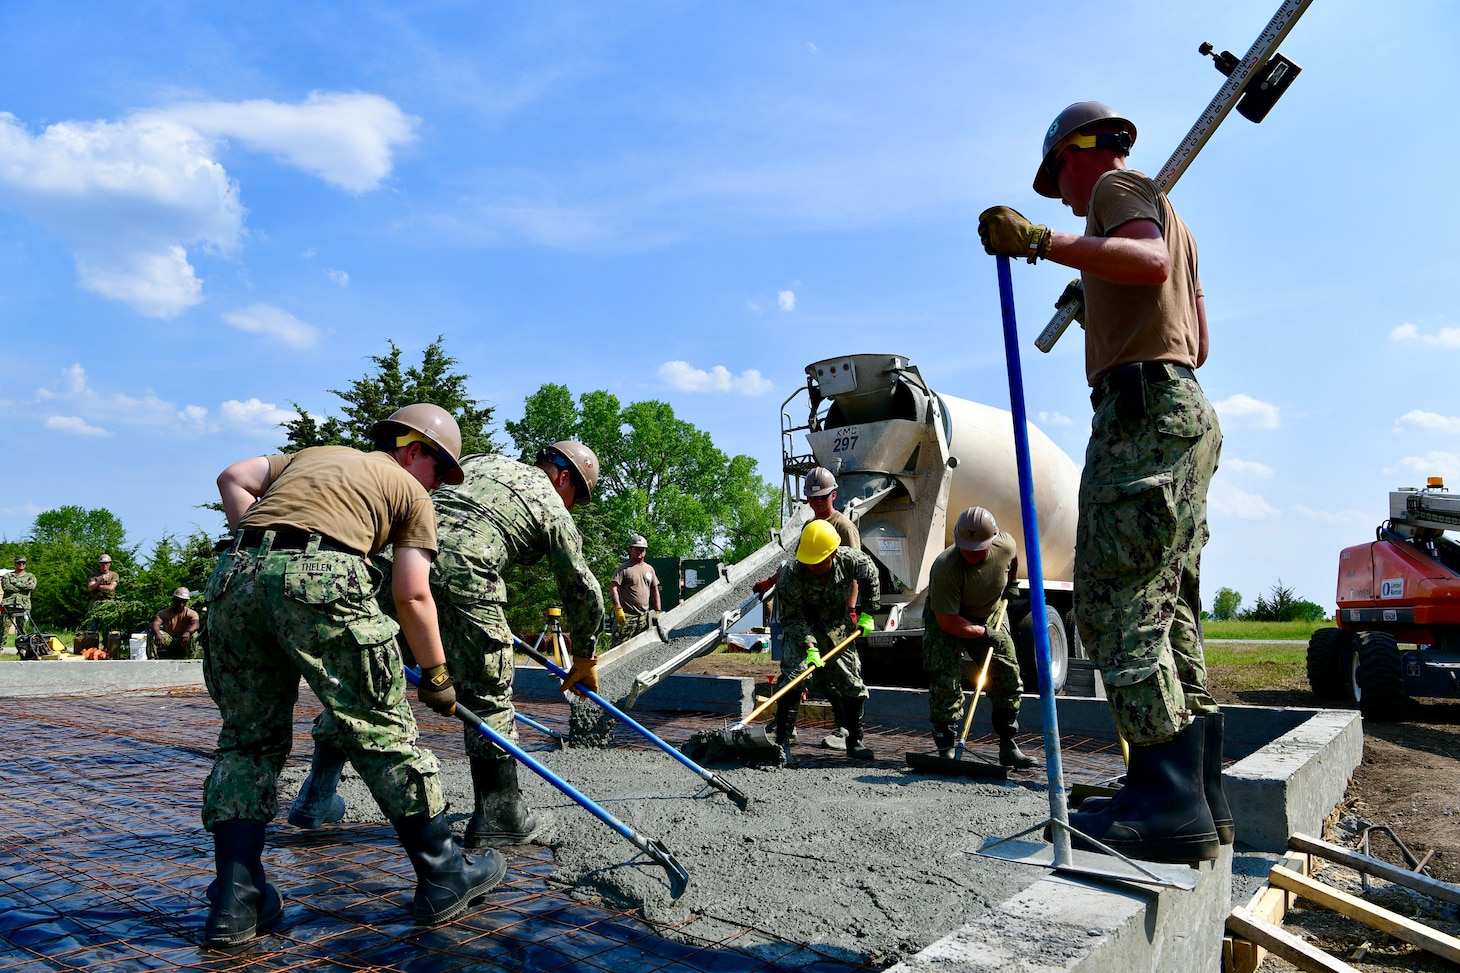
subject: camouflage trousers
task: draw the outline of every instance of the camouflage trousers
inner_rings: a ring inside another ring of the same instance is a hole
[[[626,623],[621,626],[615,623],[613,629],[613,639],[612,644],[616,645],[648,630],[651,623],[651,616],[649,612],[637,614],[631,611],[625,611]]]
[[[374,596],[378,575],[361,556],[329,551],[265,551],[223,554],[207,586],[209,647],[204,664],[205,683],[223,719],[212,769],[204,785],[203,824],[210,832],[220,820],[270,821],[277,813],[276,781],[293,743],[293,715],[301,675],[325,707],[313,730],[316,739],[344,751],[389,820],[441,813],[445,808],[435,755],[417,745],[417,727],[405,694],[406,682],[394,644],[398,625],[380,611]]]
[[[862,679],[860,657],[854,642],[817,669],[808,682],[825,697],[847,699],[866,698],[870,695]],[[800,674],[807,668],[805,647],[789,645],[783,647],[780,672],[776,687],[781,687]],[[852,632],[848,629],[835,629],[830,633],[817,633],[818,648],[823,658],[834,646]]]
[[[1194,713],[1217,710],[1205,687],[1206,676],[1200,626],[1200,552],[1208,538],[1207,493],[1219,459],[1222,437],[1216,414],[1194,380],[1174,379],[1146,386],[1147,416],[1125,421],[1116,416],[1115,396],[1107,396],[1095,413],[1081,481],[1073,596],[1081,637],[1101,670],[1117,728],[1130,744],[1143,745],[1165,742],[1189,725]]]
[[[925,622],[923,641],[923,668],[930,674],[929,709],[931,722],[937,724],[958,723],[961,729],[964,673],[971,669],[970,682],[976,680],[988,649],[994,649],[989,669],[989,697],[992,710],[1006,716],[1011,713],[1017,718],[1023,687],[1013,639],[1005,628],[994,629],[988,638],[966,639],[949,636],[934,623]]]
[[[514,668],[512,635],[502,605],[488,602],[466,605],[456,604],[437,591],[437,602],[441,633],[448,665],[460,700],[493,729],[515,743],[518,739],[512,695]],[[468,728],[464,734],[466,753],[471,756],[501,759],[505,754],[476,730]]]
[[[21,619],[29,614],[29,610],[22,608],[6,608],[3,614],[0,614],[0,644],[13,632],[17,635],[21,634],[23,623]]]
[[[197,633],[189,637],[171,635],[165,631],[155,636],[149,632],[147,638],[149,653],[149,658],[166,660],[171,659],[192,659],[197,642]]]

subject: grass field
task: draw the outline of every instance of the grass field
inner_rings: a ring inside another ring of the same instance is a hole
[[[1205,639],[1280,640],[1301,640],[1306,642],[1317,628],[1333,627],[1334,622],[1330,619],[1317,622],[1271,622],[1206,620],[1201,624]]]

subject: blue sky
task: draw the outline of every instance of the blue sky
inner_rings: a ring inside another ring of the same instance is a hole
[[[1155,173],[1222,81],[1197,44],[1246,53],[1277,0],[998,5],[977,3],[128,4],[11,1],[0,9],[0,396],[9,436],[0,493],[0,534],[18,539],[39,511],[65,503],[111,508],[138,543],[218,522],[194,505],[214,497],[213,477],[232,460],[272,450],[292,401],[318,413],[394,339],[412,360],[439,333],[501,420],[518,417],[524,397],[545,381],[667,401],[729,451],[749,453],[778,481],[778,407],[814,359],[867,350],[908,355],[940,392],[1007,406],[994,265],[977,244],[976,214],[1000,202],[1066,231],[1084,224],[1029,188],[1044,129],[1065,104],[1094,97],[1118,107],[1140,127],[1132,165]],[[1338,549],[1368,539],[1387,511],[1387,491],[1437,473],[1460,488],[1460,412],[1445,378],[1460,359],[1460,323],[1454,310],[1459,9],[1442,1],[1398,5],[1316,0],[1281,49],[1305,70],[1261,127],[1232,115],[1171,195],[1198,240],[1212,333],[1212,358],[1199,375],[1227,432],[1204,567],[1207,600],[1224,584],[1252,599],[1279,578],[1321,603],[1332,601]],[[1090,420],[1080,335],[1070,333],[1049,356],[1031,347],[1069,270],[1015,265],[1029,412],[1079,462]]]

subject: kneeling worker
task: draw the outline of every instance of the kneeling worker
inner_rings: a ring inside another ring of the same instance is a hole
[[[171,605],[159,611],[154,617],[151,628],[153,656],[159,659],[191,659],[195,637],[201,627],[199,614],[187,606],[192,593],[185,587],[179,587],[173,593]]]
[[[1001,599],[1017,597],[1017,552],[1013,536],[999,530],[991,513],[983,507],[970,507],[959,516],[954,532],[955,543],[936,558],[930,572],[928,594],[924,610],[924,669],[931,674],[929,700],[935,744],[941,756],[953,757],[963,702],[962,675],[965,660],[980,664],[992,647],[990,700],[993,726],[999,737],[999,763],[1019,770],[1033,767],[1037,763],[1022,752],[1013,738],[1018,730],[1022,685],[1014,644],[1007,630],[985,624]]]
[[[861,678],[861,661],[853,645],[823,663],[820,655],[856,632],[869,633],[873,625],[870,613],[880,610],[880,584],[876,568],[865,554],[840,545],[838,532],[824,520],[812,520],[803,528],[794,562],[783,571],[777,586],[780,616],[784,632],[779,687],[799,675],[808,665],[817,667],[811,681],[828,698],[839,725],[847,728],[846,753],[849,758],[873,760],[873,752],[864,744],[862,718],[869,694]],[[775,721],[775,740],[787,762],[800,704],[800,692],[794,690],[779,700]]]
[[[275,925],[282,916],[281,899],[260,864],[267,824],[277,813],[276,780],[292,747],[294,710],[301,675],[325,708],[337,739],[393,826],[419,877],[412,909],[418,922],[433,925],[456,917],[500,882],[506,865],[499,853],[467,857],[453,840],[434,754],[420,747],[394,640],[401,629],[424,671],[418,690],[420,701],[443,716],[453,713],[456,693],[445,660],[429,578],[437,543],[435,516],[428,489],[461,481],[459,426],[447,411],[430,404],[414,404],[398,410],[371,428],[374,453],[337,446],[310,447],[290,455],[261,456],[236,462],[218,476],[219,494],[236,543],[219,561],[208,584],[210,646],[204,674],[222,720],[213,767],[204,787],[203,822],[214,838],[217,878],[210,886],[204,945],[212,948],[241,945]],[[400,625],[381,612],[374,595],[379,573],[369,560],[389,542],[395,550],[392,590]]]

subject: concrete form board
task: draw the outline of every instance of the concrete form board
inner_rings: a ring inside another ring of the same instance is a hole
[[[203,685],[203,666],[200,660],[86,660],[77,658],[48,661],[26,661],[0,665],[0,697],[46,695],[96,695],[126,691]]]
[[[1195,890],[1185,891],[1094,880],[1053,873],[901,963],[889,968],[888,973],[994,973],[1014,969],[1024,973],[1131,973],[1138,971],[1197,973],[1219,973],[1225,919],[1231,907],[1231,849],[1224,846],[1218,861],[1204,864]]]

